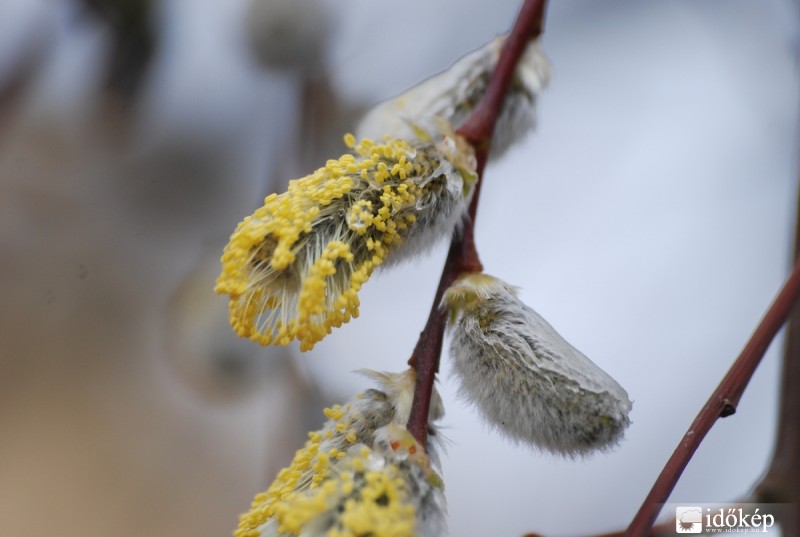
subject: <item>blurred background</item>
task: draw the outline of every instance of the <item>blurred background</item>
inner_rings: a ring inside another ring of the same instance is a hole
[[[425,257],[374,277],[361,292],[361,317],[335,332],[310,352],[265,348],[235,338],[227,323],[227,299],[212,293],[222,249],[235,225],[270,193],[343,152],[342,137],[369,107],[430,76],[510,27],[520,1],[229,0],[0,0],[0,534],[7,537],[104,536],[230,535],[240,514],[323,419],[321,409],[370,386],[354,369],[402,370],[425,322],[446,251],[445,243]],[[531,530],[551,535],[593,534],[626,526],[681,436],[749,336],[788,272],[796,206],[798,136],[798,6],[789,0],[564,0],[549,5],[543,48],[553,64],[553,80],[539,102],[539,129],[487,169],[477,224],[478,245],[486,271],[522,288],[522,298],[627,389],[635,404],[626,440],[613,452],[575,461],[532,452],[492,433],[457,392],[445,356],[439,386],[446,402],[444,471],[452,536],[516,536]],[[745,495],[769,463],[775,429],[780,346],[776,341],[746,392],[736,415],[718,423],[684,474],[671,500],[686,503],[723,503]]]

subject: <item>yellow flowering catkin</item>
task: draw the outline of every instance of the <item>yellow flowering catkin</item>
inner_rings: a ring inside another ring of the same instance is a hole
[[[268,195],[263,206],[239,223],[224,251],[216,292],[230,294],[229,320],[237,334],[265,345],[285,345],[298,339],[301,350],[309,350],[335,327],[340,326],[359,314],[358,291],[375,269],[388,261],[396,261],[411,252],[425,248],[439,238],[450,235],[466,209],[475,164],[472,149],[441,121],[428,133],[417,128],[417,135],[411,141],[388,139],[381,143],[346,135],[345,143],[352,151],[303,178],[290,182],[287,193]]]
[[[282,470],[268,490],[256,496],[249,510],[241,516],[234,537],[350,537],[364,535],[375,537],[438,537],[443,534],[445,523],[445,505],[442,480],[433,468],[429,456],[406,429],[404,423],[408,416],[400,400],[406,398],[408,385],[413,385],[413,370],[402,373],[370,373],[386,391],[368,390],[343,406],[336,405],[323,411],[328,420],[321,430],[310,433],[305,447],[297,452],[290,466]],[[436,415],[441,415],[441,408],[436,408]]]

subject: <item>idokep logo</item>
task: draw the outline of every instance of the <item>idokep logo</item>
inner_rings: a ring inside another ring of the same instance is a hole
[[[675,516],[676,532],[679,533],[698,534],[703,532],[703,524],[702,522],[703,514],[702,508],[698,506],[694,506],[688,507],[680,506],[675,508]]]
[[[745,503],[724,505],[714,504],[704,504],[692,506],[675,506],[675,529],[676,535],[685,534],[736,533],[770,533],[776,519],[775,514],[782,508],[782,504],[752,504]]]

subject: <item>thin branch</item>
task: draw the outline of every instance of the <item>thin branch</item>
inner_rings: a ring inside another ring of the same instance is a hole
[[[735,411],[742,394],[771,342],[787,318],[800,294],[800,264],[796,264],[791,274],[741,353],[695,419],[670,458],[625,533],[626,537],[642,537],[648,534],[660,511],[660,504],[665,503],[686,466],[701,443],[718,418],[732,415]]]
[[[773,503],[800,504],[800,388],[800,311],[800,307],[795,306],[788,324],[782,364],[778,422],[774,452],[767,472],[754,489],[753,498],[754,502]],[[794,509],[779,520],[784,535],[800,535],[800,509]],[[800,259],[800,190],[798,190],[794,253],[795,263]]]
[[[476,108],[458,132],[472,144],[476,151],[478,179],[474,186],[475,190],[461,232],[454,235],[427,322],[408,362],[417,372],[414,398],[407,428],[423,446],[427,445],[428,416],[435,377],[438,370],[445,326],[445,314],[439,307],[443,293],[460,274],[481,271],[482,267],[474,243],[474,225],[483,173],[488,156],[495,124],[501,112],[504,100],[517,65],[529,41],[538,37],[542,33],[546,0],[526,0],[517,16],[516,22],[505,44],[486,91]]]

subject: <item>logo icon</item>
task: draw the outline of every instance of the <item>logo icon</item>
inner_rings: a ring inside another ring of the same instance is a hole
[[[675,512],[676,533],[682,533],[697,534],[702,533],[703,526],[702,521],[702,511],[701,507],[695,506],[690,507],[676,507]]]

